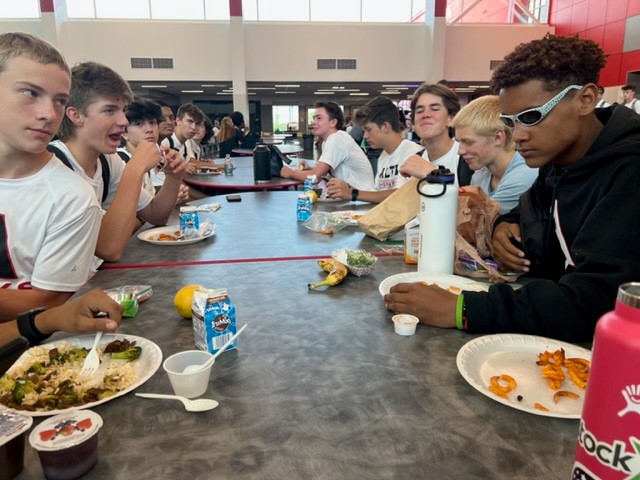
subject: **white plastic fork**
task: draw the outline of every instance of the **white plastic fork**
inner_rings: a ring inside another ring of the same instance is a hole
[[[96,335],[91,349],[87,355],[84,362],[79,374],[80,377],[89,377],[95,374],[99,367],[100,363],[99,354],[98,356],[97,347],[101,339],[103,332],[99,330]]]

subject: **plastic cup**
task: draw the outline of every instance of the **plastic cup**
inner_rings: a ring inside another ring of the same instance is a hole
[[[207,389],[213,364],[207,368],[198,372],[192,373],[184,373],[185,368],[192,365],[201,365],[211,358],[211,354],[205,351],[199,350],[189,350],[174,354],[166,359],[163,363],[163,368],[167,373],[175,394],[189,398],[194,398],[203,395]]]
[[[415,334],[418,321],[418,318],[412,315],[404,314],[399,314],[392,317],[394,324],[395,333],[402,336],[410,336]]]

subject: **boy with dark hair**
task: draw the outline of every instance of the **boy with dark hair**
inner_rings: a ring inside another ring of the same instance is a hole
[[[101,217],[100,207],[91,189],[76,175],[55,159],[46,148],[61,122],[69,96],[70,82],[69,68],[61,54],[48,42],[26,33],[5,33],[0,36],[0,99],[2,106],[0,113],[0,322],[12,319],[22,312],[38,307],[49,307],[62,304],[88,280]]]
[[[204,122],[205,116],[201,109],[192,103],[188,103],[180,106],[177,112],[175,129],[171,137],[163,140],[161,145],[176,150],[185,164],[192,158],[197,158],[193,148],[193,144],[191,140],[198,131],[197,126]],[[191,173],[195,171],[195,167]]]
[[[115,153],[128,122],[124,112],[127,103],[133,100],[133,95],[126,81],[111,68],[94,62],[87,62],[76,65],[72,70],[71,96],[65,110],[66,114],[58,133],[61,140],[52,142],[49,148],[92,187],[106,212],[102,220],[95,255],[104,260],[117,262],[138,221],[146,221],[155,225],[165,224],[174,208],[181,183],[184,166],[175,153],[167,148],[162,155],[156,143],[145,141],[140,143],[127,164]],[[154,197],[142,187],[144,175],[162,160],[164,155],[165,171],[170,172],[163,186]]]
[[[166,138],[170,138],[174,132],[175,126],[175,116],[172,107],[164,101],[157,101],[161,108],[162,118],[159,122],[159,143]],[[172,148],[174,147],[171,145],[169,146]]]
[[[635,97],[636,86],[629,84],[622,87],[622,93],[624,105],[634,111],[640,114],[640,102]]]
[[[355,112],[355,121],[364,128],[364,137],[373,148],[381,148],[384,152],[378,157],[377,170],[375,178],[375,189],[370,191],[360,190],[356,196],[357,200],[375,203],[379,203],[386,199],[389,195],[409,179],[399,173],[399,167],[407,158],[421,150],[421,146],[404,138],[403,134],[404,126],[400,121],[397,107],[389,98],[381,96],[373,99]],[[341,198],[347,200],[354,198],[353,189],[343,180],[334,177],[327,184],[328,195],[332,198]]]
[[[638,249],[640,228],[640,117],[624,107],[616,105],[596,110],[598,73],[605,64],[605,55],[596,42],[586,39],[548,35],[543,38],[519,45],[493,73],[492,88],[499,93],[503,122],[514,130],[515,145],[529,167],[540,168],[539,177],[520,200],[518,208],[497,219],[493,236],[494,256],[504,268],[520,273],[530,272],[532,278],[516,291],[506,284],[492,285],[487,293],[465,291],[458,297],[438,288],[416,284],[398,284],[384,297],[388,309],[416,314],[422,322],[441,327],[457,327],[473,333],[516,332],[541,335],[571,341],[588,341],[592,339],[596,321],[613,307],[619,284],[640,279],[640,253]]]
[[[341,107],[334,102],[325,102],[317,101],[315,107],[312,129],[314,134],[323,140],[321,156],[313,168],[301,170],[294,170],[284,165],[281,170],[281,176],[285,178],[292,178],[303,181],[308,175],[315,175],[318,180],[329,173],[334,177],[344,180],[354,192],[352,199],[356,201],[359,190],[373,191],[374,187],[372,166],[362,150],[355,142],[352,137],[343,130],[344,116]]]

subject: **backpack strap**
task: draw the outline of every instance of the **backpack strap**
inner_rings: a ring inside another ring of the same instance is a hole
[[[116,153],[119,155],[122,160],[126,163],[130,160],[130,156],[125,152],[120,150],[119,149]]]
[[[108,161],[104,154],[100,154],[99,159],[101,163],[102,169],[103,190],[102,199],[102,203],[106,200],[108,193],[109,189],[110,175],[110,171]]]
[[[99,159],[101,163],[102,169],[103,191],[102,198],[102,202],[104,202],[108,194],[109,185],[110,177],[110,171],[107,159],[104,154],[100,154]],[[52,153],[69,169],[74,170],[69,160],[64,151],[56,146],[49,144],[47,146],[47,150]]]

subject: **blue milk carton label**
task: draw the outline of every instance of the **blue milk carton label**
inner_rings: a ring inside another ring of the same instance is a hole
[[[198,233],[200,225],[199,222],[199,215],[195,207],[181,207],[179,216],[180,218],[180,229],[183,234],[185,238],[190,238],[194,236]]]
[[[195,344],[197,348],[207,351],[213,355],[237,332],[235,308],[228,297],[226,289],[195,289],[192,307],[192,319],[194,331]],[[225,351],[236,348],[238,340],[236,339]]]
[[[296,214],[298,222],[304,222],[308,220],[311,216],[311,201],[310,197],[305,194],[300,194],[297,199],[297,210]]]

